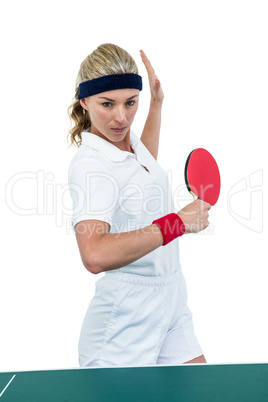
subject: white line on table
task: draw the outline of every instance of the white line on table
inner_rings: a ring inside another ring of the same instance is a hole
[[[17,375],[13,375],[13,376],[8,383],[1,393],[0,395],[0,399],[1,398],[3,394],[11,383],[15,377]]]

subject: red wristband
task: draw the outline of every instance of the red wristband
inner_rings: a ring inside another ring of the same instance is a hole
[[[175,213],[171,213],[169,214],[164,216],[158,219],[153,221],[153,224],[157,224],[159,227],[162,233],[164,241],[163,245],[167,244],[176,238],[183,235],[185,232],[185,226],[181,218]]]

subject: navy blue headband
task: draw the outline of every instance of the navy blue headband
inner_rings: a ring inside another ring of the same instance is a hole
[[[112,90],[121,89],[133,88],[134,89],[142,90],[142,78],[140,75],[129,73],[125,73],[121,74],[116,74],[103,76],[98,78],[83,82],[79,84],[79,91],[78,98],[79,100],[96,94]]]

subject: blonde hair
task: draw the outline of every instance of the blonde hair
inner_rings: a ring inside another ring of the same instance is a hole
[[[78,98],[78,92],[80,83],[106,75],[114,74],[131,73],[138,74],[138,69],[136,64],[132,57],[123,49],[113,44],[102,44],[88,56],[86,58],[81,64],[76,81],[75,95],[72,105],[68,108],[68,112],[71,122],[75,123],[69,131],[69,134],[71,145],[81,146],[81,133],[90,127],[91,123],[89,113],[82,107]]]

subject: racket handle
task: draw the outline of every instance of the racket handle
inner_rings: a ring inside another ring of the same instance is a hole
[[[191,191],[190,192],[193,197],[194,201],[201,198],[198,197],[198,196]]]

